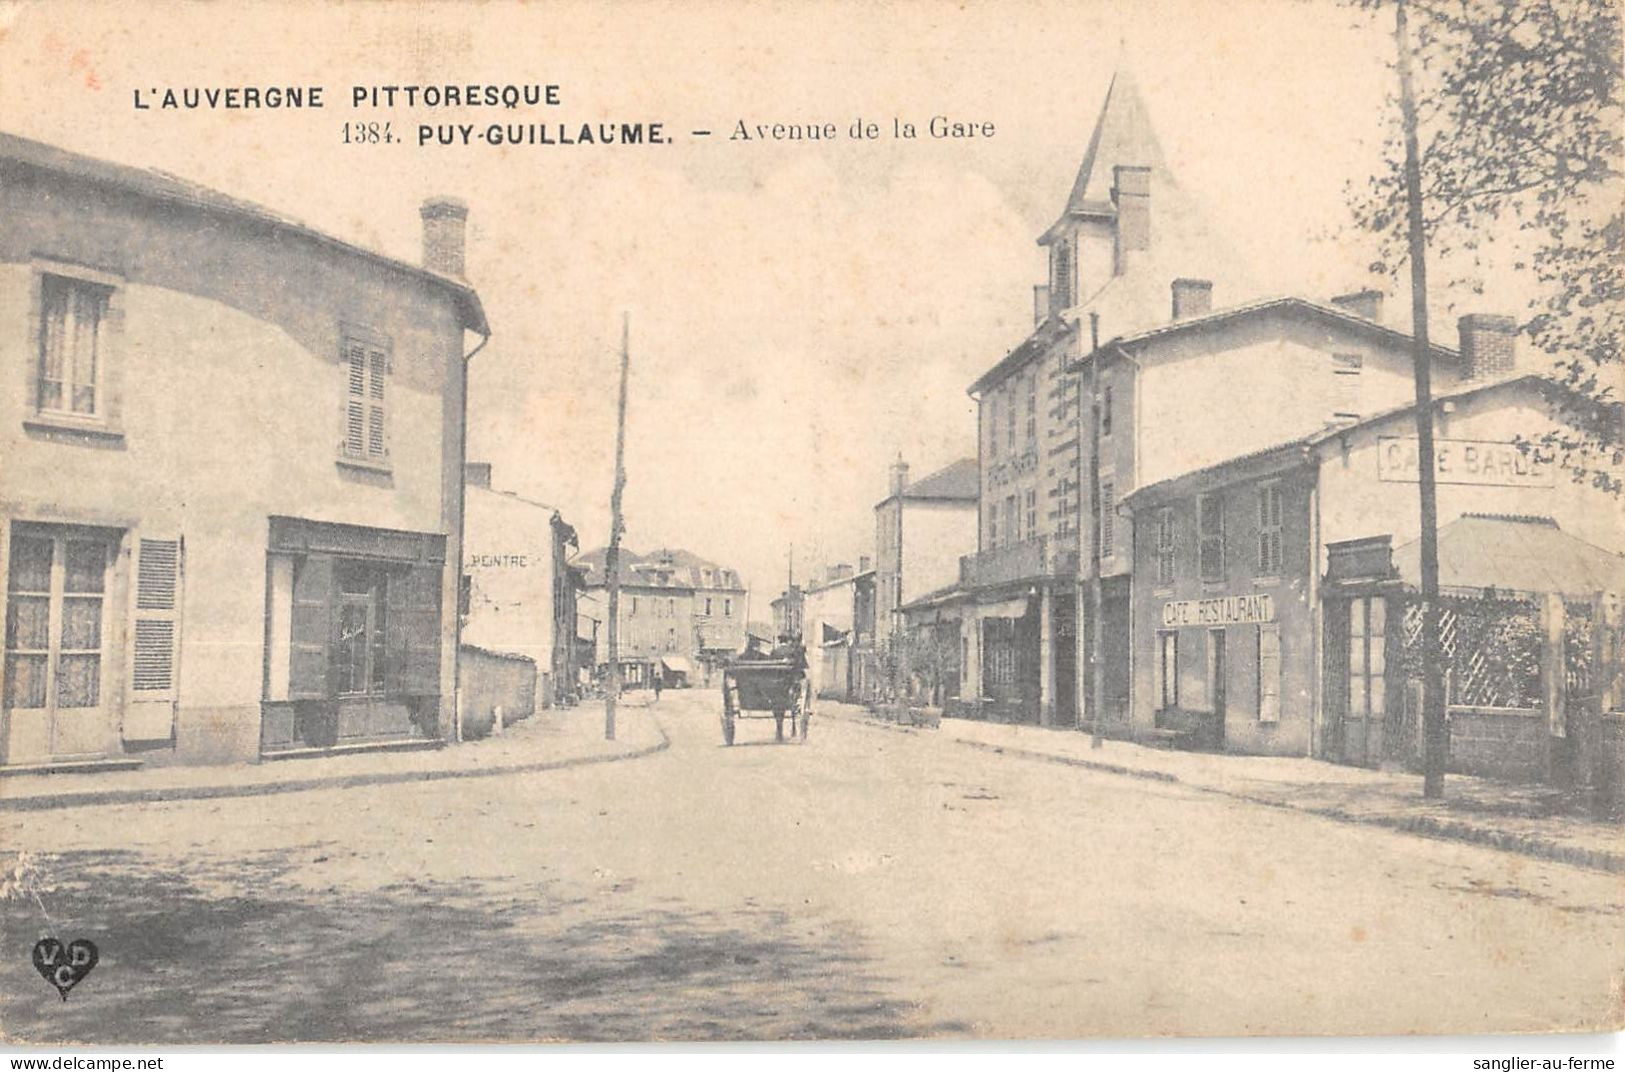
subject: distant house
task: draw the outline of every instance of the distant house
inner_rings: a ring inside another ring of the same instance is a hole
[[[579,576],[568,559],[577,542],[576,533],[555,508],[492,488],[492,473],[489,464],[471,464],[467,467],[465,540],[462,601],[463,645],[493,655],[524,658],[534,665],[537,698],[544,707],[572,697],[577,686],[575,638]]]
[[[771,601],[773,639],[776,640],[780,637],[800,637],[803,632],[803,591],[801,586],[791,582],[782,593]]]
[[[829,567],[821,580],[806,587],[803,598],[805,631],[803,638],[808,660],[808,676],[815,695],[845,701],[857,700],[865,694],[861,653],[873,650],[873,572],[865,555],[858,570],[845,563]]]
[[[876,525],[875,586],[877,597],[877,627],[885,636],[901,632],[903,625],[901,610],[909,600],[958,580],[960,556],[975,551],[979,494],[977,459],[963,458],[918,480],[910,481],[908,464],[900,459],[890,467],[888,494],[874,506]]]
[[[721,664],[745,646],[749,593],[736,571],[682,549],[663,548],[644,556],[625,548],[620,552],[620,585],[617,647],[624,682],[629,688],[651,685],[654,674],[661,674],[668,685],[710,684]],[[608,583],[605,548],[583,554],[578,561],[585,570],[584,590],[607,617]],[[599,626],[596,660],[601,666],[608,662],[607,626]]]
[[[8,624],[0,670],[0,761],[7,765],[239,761],[315,748],[453,739],[467,359],[488,329],[479,298],[463,277],[466,206],[446,198],[422,205],[423,264],[384,257],[262,208],[164,174],[112,164],[0,134],[0,499],[0,577]]]

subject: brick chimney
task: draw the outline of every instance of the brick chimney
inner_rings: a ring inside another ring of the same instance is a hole
[[[466,203],[456,198],[442,196],[426,199],[420,208],[423,230],[423,266],[437,273],[459,279],[465,277],[465,233],[468,210]]]
[[[872,557],[867,555],[863,555],[859,557],[858,573],[866,573],[870,571],[872,566]]]
[[[1476,381],[1493,378],[1513,371],[1515,367],[1515,344],[1518,327],[1517,321],[1511,316],[1485,314],[1468,314],[1458,319],[1459,347],[1462,359],[1462,375],[1464,379]]]
[[[1034,285],[1034,327],[1042,323],[1048,314],[1050,307],[1050,287],[1046,284]]]
[[[908,485],[909,465],[904,461],[900,459],[890,466],[890,495],[895,496],[901,495]]]
[[[1332,305],[1354,315],[1373,322],[1380,322],[1384,296],[1382,291],[1370,288],[1339,295],[1330,299]]]
[[[1111,195],[1117,211],[1115,274],[1122,274],[1126,267],[1126,253],[1149,250],[1151,242],[1150,189],[1150,168],[1143,166],[1119,165],[1114,168],[1114,184]]]
[[[469,487],[490,488],[492,483],[492,463],[480,462],[470,462],[465,464],[465,485]]]
[[[1175,321],[1204,316],[1212,311],[1212,282],[1208,280],[1187,278],[1174,279],[1171,286],[1172,300],[1172,316]]]

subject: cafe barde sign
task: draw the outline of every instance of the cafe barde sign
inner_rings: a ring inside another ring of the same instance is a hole
[[[1230,596],[1199,600],[1168,601],[1163,604],[1161,619],[1164,627],[1203,626],[1267,623],[1275,621],[1275,607],[1273,597],[1265,592],[1246,595]]]
[[[1450,439],[1436,439],[1435,444],[1436,481],[1440,483],[1504,486],[1549,487],[1554,485],[1554,468],[1549,462],[1541,461],[1509,442]],[[1417,439],[1400,437],[1379,437],[1379,477],[1381,481],[1414,483],[1418,481]]]

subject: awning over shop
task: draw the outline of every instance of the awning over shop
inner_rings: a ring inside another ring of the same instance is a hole
[[[1625,558],[1563,532],[1551,518],[1513,515],[1467,514],[1440,528],[1438,537],[1439,583],[1446,588],[1483,588],[1583,596],[1600,591],[1625,592]],[[1404,583],[1414,587],[1420,585],[1419,540],[1395,548],[1392,561]]]
[[[664,669],[670,672],[688,675],[693,675],[693,669],[691,663],[683,656],[662,656],[661,663]]]
[[[1030,606],[1031,597],[1024,595],[997,601],[982,603],[978,608],[978,618],[1020,618],[1026,615]]]

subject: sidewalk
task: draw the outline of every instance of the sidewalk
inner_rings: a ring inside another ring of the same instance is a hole
[[[1301,811],[1341,821],[1380,826],[1422,835],[1462,841],[1615,873],[1625,873],[1625,832],[1620,825],[1556,812],[1551,792],[1543,787],[1502,783],[1463,775],[1448,776],[1444,801],[1423,800],[1420,776],[1345,766],[1308,758],[1263,757],[1164,750],[1112,739],[1093,750],[1088,733],[944,718],[937,730],[904,727],[874,717],[862,707],[821,700],[817,712],[903,733],[934,733],[969,747],[1132,777],[1168,782],[1261,805]]]
[[[616,741],[603,740],[604,714],[599,704],[544,710],[505,729],[500,736],[428,750],[339,754],[221,766],[171,766],[88,773],[23,774],[0,778],[0,812],[41,810],[77,806],[256,796],[310,790],[523,773],[638,757],[663,750],[670,744],[664,732],[642,706],[620,706]]]

